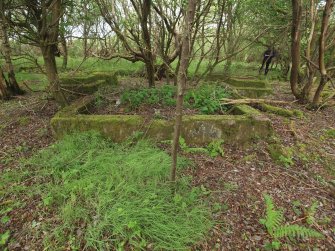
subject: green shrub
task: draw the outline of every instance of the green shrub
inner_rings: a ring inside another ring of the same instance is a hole
[[[125,144],[117,145],[103,138],[96,133],[84,133],[65,137],[63,140],[42,151],[36,156],[29,160],[24,170],[31,169],[24,174],[34,176],[35,185],[26,187],[26,192],[31,191],[31,196],[42,196],[41,213],[45,219],[45,211],[52,210],[49,221],[43,221],[40,230],[45,233],[45,245],[60,250],[69,249],[68,244],[73,249],[104,250],[118,249],[143,250],[149,249],[162,250],[185,250],[205,237],[212,225],[209,209],[200,201],[201,189],[191,188],[188,177],[180,178],[172,192],[169,177],[171,162],[171,158],[168,154],[145,141],[141,141],[135,144]],[[183,159],[179,164],[179,168],[185,166]]]

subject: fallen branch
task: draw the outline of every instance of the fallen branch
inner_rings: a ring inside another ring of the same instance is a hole
[[[222,98],[221,101],[224,101],[220,104],[224,105],[239,104],[257,104],[262,103],[279,104],[287,104],[290,102],[277,100],[261,99],[253,99],[249,98],[241,99],[234,99]]]
[[[40,92],[35,90],[34,90],[30,87],[28,85],[26,82],[27,81],[23,81],[22,83],[29,91],[34,92]]]
[[[74,91],[61,87],[60,89],[63,91],[73,94],[78,95],[84,96],[88,96],[90,94],[87,94],[79,92]]]

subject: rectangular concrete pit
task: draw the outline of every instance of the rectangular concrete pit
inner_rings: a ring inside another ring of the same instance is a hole
[[[272,93],[272,89],[270,84],[265,80],[261,80],[254,77],[234,77],[227,79],[221,74],[213,74],[207,77],[207,79],[213,81],[222,82],[222,84],[227,85],[237,91],[239,95],[250,98],[257,98],[268,95]]]
[[[157,141],[168,140],[172,139],[174,120],[153,119],[149,122],[141,116],[135,115],[90,115],[80,114],[94,101],[94,97],[86,97],[79,100],[70,106],[60,111],[51,121],[51,125],[56,137],[60,138],[65,134],[80,131],[96,130],[116,142],[121,142],[125,140],[135,132],[140,131],[144,133],[146,137]],[[181,135],[189,145],[203,146],[215,140],[223,139],[226,143],[232,143],[241,144],[249,142],[256,138],[266,138],[271,135],[272,129],[270,121],[256,110],[248,106],[238,106],[233,109],[234,114],[239,115],[202,115],[184,116]]]

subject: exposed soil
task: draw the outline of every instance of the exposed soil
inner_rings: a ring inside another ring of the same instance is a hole
[[[329,184],[335,179],[335,139],[325,137],[325,129],[335,128],[335,108],[330,108],[315,112],[309,111],[296,102],[285,105],[289,108],[301,109],[305,114],[305,118],[301,119],[295,118],[289,119],[274,115],[268,114],[272,121],[277,141],[287,147],[291,147],[294,154],[293,165],[287,167],[272,160],[269,154],[268,146],[272,139],[268,142],[258,141],[244,148],[228,145],[224,145],[225,153],[224,157],[211,158],[205,154],[186,155],[196,164],[185,173],[192,175],[194,186],[202,186],[211,191],[207,196],[213,207],[217,204],[222,207],[214,213],[214,217],[218,224],[211,231],[207,240],[197,245],[195,250],[264,250],[264,244],[272,240],[262,224],[258,223],[264,214],[264,205],[263,194],[266,193],[272,196],[277,207],[285,208],[286,222],[307,226],[305,214],[298,215],[297,211],[304,212],[314,201],[318,201],[319,206],[315,216],[317,223],[310,227],[322,232],[326,236],[323,240],[305,241],[297,243],[290,242],[292,250],[311,250],[315,247],[319,250],[335,250],[335,237],[334,233],[335,223],[335,187]],[[27,95],[10,101],[0,103],[0,172],[5,169],[12,169],[14,173],[20,158],[29,156],[39,149],[43,148],[54,142],[49,126],[50,118],[54,115],[58,108],[54,102],[42,99],[42,93]],[[23,206],[10,212],[10,222],[6,224],[6,229],[0,229],[0,233],[7,229],[11,230],[11,243],[8,250],[41,250],[42,239],[35,236],[25,230],[25,226],[44,219],[35,219],[35,213],[40,202],[38,198],[28,201],[26,195],[18,198],[13,196],[12,201],[21,200]],[[289,102],[294,101],[293,96],[289,93],[288,83],[276,83],[273,99],[281,99]],[[143,113],[154,117],[156,107],[143,108]],[[173,108],[165,112],[160,111],[160,115],[171,119],[174,113]],[[5,205],[8,201],[0,197],[0,205]],[[295,201],[299,201],[300,205],[294,207]]]

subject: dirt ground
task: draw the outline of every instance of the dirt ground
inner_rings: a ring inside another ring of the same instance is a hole
[[[315,216],[317,222],[311,227],[325,234],[324,240],[302,241],[298,243],[290,242],[290,246],[285,249],[300,250],[335,250],[335,189],[333,183],[335,179],[335,138],[325,137],[325,131],[335,127],[335,107],[313,112],[294,102],[287,83],[274,83],[275,93],[271,98],[285,100],[289,103],[284,106],[301,110],[305,113],[305,118],[286,118],[275,115],[267,114],[271,119],[274,129],[274,136],[266,142],[256,141],[248,146],[241,148],[230,145],[224,145],[225,156],[213,158],[206,155],[197,154],[186,156],[194,161],[195,167],[189,169],[185,174],[192,174],[194,186],[202,186],[210,191],[207,196],[213,206],[219,208],[214,215],[217,224],[209,234],[207,241],[198,244],[193,250],[264,250],[264,244],[271,239],[265,228],[259,221],[264,215],[264,193],[271,195],[277,207],[283,207],[285,214],[286,222],[307,226],[304,212],[316,200],[318,204],[318,209]],[[31,155],[38,150],[47,146],[54,142],[49,125],[50,119],[59,108],[53,101],[42,98],[43,93],[32,93],[0,104],[0,172],[5,169],[12,169],[14,173],[20,159]],[[13,210],[10,214],[11,219],[6,228],[12,232],[11,238],[16,241],[9,246],[9,250],[32,250],[35,240],[24,228],[25,224],[30,224],[34,219],[34,211],[40,201],[36,200],[25,204],[23,208]],[[287,163],[280,163],[272,159],[269,152],[269,145],[274,142],[290,150],[292,157]],[[0,205],[7,203],[0,198]]]

